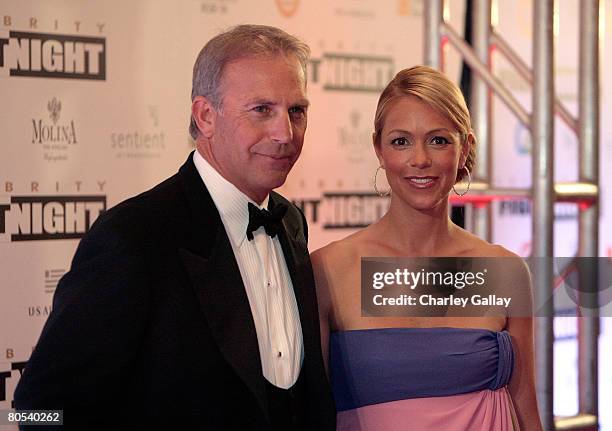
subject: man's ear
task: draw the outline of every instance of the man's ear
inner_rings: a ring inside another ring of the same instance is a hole
[[[196,96],[192,103],[192,116],[202,136],[210,139],[214,133],[217,111],[214,107],[209,99],[203,96]]]

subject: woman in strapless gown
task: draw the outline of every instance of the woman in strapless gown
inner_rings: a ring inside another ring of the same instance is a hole
[[[374,317],[361,314],[361,257],[501,257],[508,260],[496,279],[507,281],[515,295],[532,298],[529,271],[520,258],[502,247],[490,244],[453,224],[449,217],[448,196],[456,183],[469,175],[474,165],[474,140],[469,113],[460,90],[441,73],[428,67],[418,66],[399,72],[380,96],[375,117],[373,141],[381,172],[386,174],[391,196],[389,210],[381,219],[364,229],[314,252],[312,258],[317,285],[323,346],[338,412],[336,429],[351,431],[516,430],[541,431],[534,386],[533,325],[531,315],[501,314],[466,317],[434,316]],[[378,175],[376,190],[380,194],[384,175]]]

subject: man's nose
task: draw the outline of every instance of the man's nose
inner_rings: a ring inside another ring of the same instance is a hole
[[[272,141],[279,143],[288,143],[292,141],[293,137],[293,127],[289,113],[282,113],[274,117],[272,124],[271,133],[271,137]]]
[[[419,143],[414,146],[410,154],[409,164],[414,167],[419,168],[426,168],[431,166],[431,157],[428,150],[426,144]]]

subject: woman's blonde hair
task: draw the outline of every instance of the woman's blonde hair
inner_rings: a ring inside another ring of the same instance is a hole
[[[463,96],[459,88],[442,73],[427,66],[416,66],[399,71],[383,91],[379,99],[374,120],[374,144],[379,146],[385,117],[385,110],[391,101],[403,96],[415,96],[430,106],[454,125],[461,136],[461,143],[465,142],[472,131],[470,114]],[[475,162],[475,142],[472,141],[465,164],[465,168],[472,172]],[[465,169],[459,169],[457,173],[457,181],[461,180],[466,174]]]

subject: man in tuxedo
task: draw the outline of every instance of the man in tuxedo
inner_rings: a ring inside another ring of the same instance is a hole
[[[51,313],[15,393],[16,409],[63,409],[65,425],[83,428],[104,424],[109,429],[170,424],[201,424],[199,430],[335,430],[335,412],[320,349],[317,303],[307,247],[307,224],[300,210],[272,190],[282,185],[300,153],[307,124],[306,72],[309,50],[305,43],[277,28],[244,24],[216,36],[205,45],[196,61],[193,72],[191,133],[197,147],[177,174],[148,191],[119,204],[102,215],[79,245],[70,269],[57,288]]]

